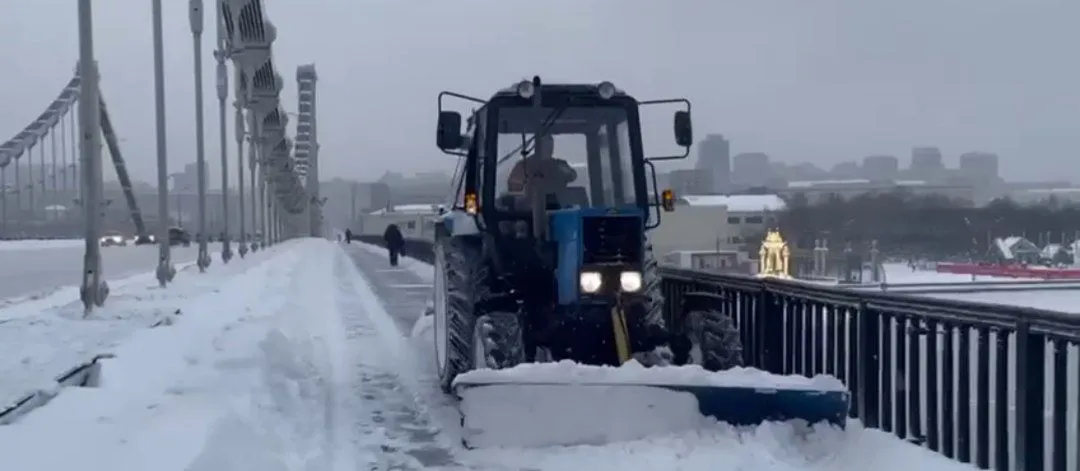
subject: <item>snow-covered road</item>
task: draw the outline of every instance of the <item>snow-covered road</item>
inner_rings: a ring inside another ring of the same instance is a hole
[[[78,284],[81,280],[84,248],[80,241],[63,240],[53,241],[34,241],[0,241],[0,272],[0,306],[29,297],[41,297],[63,286]],[[157,245],[137,246],[130,245],[125,247],[102,247],[104,273],[107,281],[119,280],[136,274],[153,272],[157,265],[158,249]],[[173,261],[179,265],[193,262],[197,254],[197,247],[173,247]],[[209,244],[216,264],[220,264],[220,244]]]
[[[117,358],[103,361],[99,387],[67,389],[45,407],[0,430],[0,455],[4,468],[41,471],[96,470],[164,471],[347,470],[654,470],[658,469],[775,471],[950,470],[973,469],[853,423],[846,431],[831,429],[806,430],[784,423],[737,430],[723,425],[610,445],[531,449],[462,449],[457,411],[434,385],[430,324],[418,322],[429,295],[430,267],[410,263],[404,268],[390,270],[382,252],[355,245],[344,246],[316,239],[285,243],[237,272],[183,277],[194,281],[168,296],[132,289],[131,306],[166,313],[178,308],[173,324],[134,332],[129,339],[112,349]],[[543,427],[541,422],[522,426]]]

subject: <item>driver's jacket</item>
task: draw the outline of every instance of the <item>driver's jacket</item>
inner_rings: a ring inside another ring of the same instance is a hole
[[[508,193],[524,194],[526,182],[531,186],[536,186],[549,188],[554,187],[565,187],[577,178],[577,172],[566,161],[556,158],[531,156],[517,162],[511,170],[508,179]]]

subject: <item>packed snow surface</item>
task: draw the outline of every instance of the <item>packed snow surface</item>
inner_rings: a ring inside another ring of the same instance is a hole
[[[462,434],[470,447],[483,448],[497,446],[527,447],[582,444],[600,445],[664,434],[703,429],[716,423],[700,414],[697,397],[689,393],[660,388],[628,384],[589,385],[585,384],[548,384],[532,382],[521,384],[507,383],[461,391]],[[524,424],[543,424],[543,426],[521,426]]]
[[[847,391],[846,387],[836,377],[821,375],[810,378],[798,375],[777,375],[753,368],[736,368],[720,372],[710,372],[697,365],[648,368],[633,360],[617,367],[584,365],[565,360],[551,363],[527,363],[503,370],[483,369],[471,371],[458,376],[454,384],[468,383],[481,384],[504,383],[550,383],[671,385],[739,387],[769,390],[774,389],[820,391]]]

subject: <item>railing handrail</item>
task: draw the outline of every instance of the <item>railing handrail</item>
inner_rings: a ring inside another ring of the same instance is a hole
[[[845,287],[813,284],[800,281],[775,278],[760,278],[748,275],[713,273],[690,269],[661,267],[660,272],[662,276],[726,287],[746,289],[758,286],[762,289],[782,294],[795,295],[833,303],[853,306],[864,304],[886,307],[897,312],[906,312],[916,316],[970,324],[974,327],[1015,328],[1018,323],[1027,322],[1033,330],[1050,333],[1059,338],[1080,340],[1080,315],[1029,307],[1007,305],[988,302],[911,296],[903,293],[878,292],[855,290]]]

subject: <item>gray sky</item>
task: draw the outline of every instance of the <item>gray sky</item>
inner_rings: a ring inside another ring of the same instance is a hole
[[[446,88],[485,97],[497,88],[538,73],[552,81],[611,81],[642,99],[685,96],[693,100],[696,136],[718,131],[732,140],[733,152],[763,151],[780,160],[808,160],[825,166],[875,153],[893,153],[906,161],[911,145],[939,145],[952,165],[961,151],[998,151],[1010,179],[1080,178],[1080,53],[1080,2],[1073,0],[738,0],[545,0],[531,3],[519,0],[266,0],[268,14],[279,29],[275,60],[287,83],[283,98],[287,109],[295,109],[295,66],[317,63],[323,175],[372,180],[387,170],[409,171],[453,167],[454,161],[434,148],[435,94]],[[6,139],[36,117],[70,77],[77,54],[76,6],[73,0],[0,1],[0,63],[4,63],[5,112],[0,115],[0,132]],[[129,164],[137,179],[154,180],[154,151],[150,0],[96,1],[96,47],[106,96]],[[185,0],[165,0],[166,69],[170,165],[175,168],[194,159],[192,47]],[[210,18],[204,44],[208,155],[216,187],[219,159],[212,55],[214,31]],[[649,123],[650,148],[670,142],[667,111]]]

